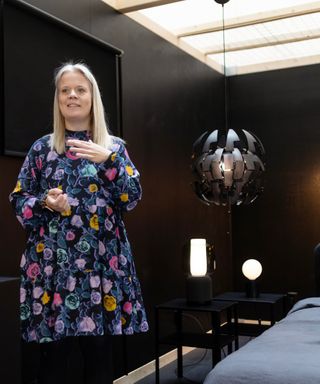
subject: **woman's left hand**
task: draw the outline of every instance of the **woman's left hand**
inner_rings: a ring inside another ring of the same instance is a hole
[[[109,150],[97,144],[92,142],[91,140],[87,141],[80,140],[74,139],[67,140],[67,145],[70,146],[69,151],[74,152],[76,157],[81,158],[87,159],[97,163],[101,163],[107,160],[112,152]]]

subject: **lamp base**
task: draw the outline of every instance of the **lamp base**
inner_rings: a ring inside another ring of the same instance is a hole
[[[249,298],[258,298],[259,296],[259,292],[257,284],[255,280],[248,280],[246,284],[246,296]]]
[[[210,276],[206,275],[204,276],[188,276],[186,283],[186,294],[187,304],[192,305],[205,305],[209,304],[212,300],[212,280]]]

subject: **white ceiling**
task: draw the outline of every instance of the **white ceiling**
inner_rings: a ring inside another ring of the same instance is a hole
[[[213,0],[101,0],[108,4],[162,37],[186,52],[220,72],[224,74],[224,62],[226,67],[225,72],[228,76],[239,74],[320,63],[320,1],[300,0],[231,0],[222,7]],[[223,53],[223,21],[224,19],[225,53],[225,59]]]

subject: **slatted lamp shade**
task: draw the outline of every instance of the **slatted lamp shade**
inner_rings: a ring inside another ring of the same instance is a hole
[[[210,133],[206,132],[193,144],[192,165],[192,170],[195,179],[193,183],[194,191],[199,198],[208,205],[213,204],[217,205],[238,204],[249,204],[255,200],[263,191],[263,176],[265,169],[264,157],[265,153],[263,146],[259,139],[253,134],[244,130],[236,131],[232,129],[228,129],[227,134],[222,130],[215,130]]]

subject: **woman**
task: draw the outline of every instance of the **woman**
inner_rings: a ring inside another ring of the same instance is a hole
[[[121,139],[111,136],[107,130],[100,93],[95,78],[86,65],[67,63],[58,69],[55,77],[54,118],[53,134],[42,137],[33,144],[20,171],[17,184],[10,198],[18,219],[28,233],[27,245],[21,261],[21,313],[22,339],[29,344],[34,342],[46,345],[47,364],[40,375],[40,382],[48,383],[62,381],[53,360],[65,353],[69,350],[70,337],[78,337],[84,355],[85,383],[111,383],[110,366],[111,357],[110,340],[105,335],[130,334],[147,331],[148,327],[139,284],[121,213],[133,209],[142,196],[138,172],[132,163]]]

